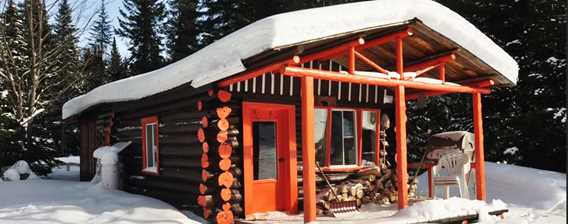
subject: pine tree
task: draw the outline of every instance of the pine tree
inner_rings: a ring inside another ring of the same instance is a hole
[[[157,69],[163,65],[163,59],[160,54],[162,45],[161,41],[162,37],[163,26],[162,22],[165,16],[165,6],[161,1],[155,0],[124,0],[123,5],[124,9],[120,9],[121,18],[119,20],[120,27],[117,32],[121,36],[129,39],[129,49],[131,53],[131,73],[138,74]]]
[[[76,37],[77,29],[74,25],[72,19],[72,10],[67,0],[62,0],[59,5],[59,9],[55,19],[54,32],[54,43],[58,50],[56,64],[57,73],[62,77],[70,77],[65,79],[70,81],[78,79],[79,73],[79,67],[78,63],[79,55],[77,44],[79,39]],[[59,101],[64,102],[72,96],[68,94]]]
[[[198,50],[197,37],[197,29],[196,25],[197,15],[197,2],[192,0],[170,0],[170,15],[167,22],[167,30],[168,40],[167,44],[169,57],[172,62],[176,61],[189,55]]]
[[[108,63],[107,73],[110,80],[111,81],[115,81],[120,79],[125,78],[128,76],[125,66],[123,62],[116,43],[116,39],[114,38],[111,46],[110,59]]]
[[[81,63],[84,67],[84,71],[85,81],[84,85],[85,91],[89,91],[106,83],[110,81],[110,79],[105,71],[106,64],[103,58],[103,54],[104,54],[100,48],[95,46],[95,47],[88,48],[84,49],[84,51],[82,56]]]
[[[102,0],[101,3],[97,18],[95,21],[90,33],[91,37],[90,41],[91,48],[97,48],[103,52],[105,52],[109,44],[111,44],[112,34],[112,27],[110,23],[108,13],[107,15],[105,1],[106,0]]]

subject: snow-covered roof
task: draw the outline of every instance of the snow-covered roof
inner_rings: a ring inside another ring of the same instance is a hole
[[[518,72],[518,66],[514,59],[474,26],[462,17],[444,6],[429,0],[378,0],[303,10],[280,14],[257,21],[219,40],[197,52],[181,60],[160,69],[103,85],[85,94],[68,101],[63,107],[63,120],[97,104],[136,100],[168,90],[190,82],[193,87],[199,87],[247,70],[242,61],[269,50],[296,45],[320,39],[338,36],[343,34],[400,24],[416,18],[433,30],[450,39],[489,65],[512,83],[516,83]]]

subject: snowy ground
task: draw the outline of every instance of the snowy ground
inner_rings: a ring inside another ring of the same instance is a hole
[[[69,172],[65,166],[56,169],[48,178],[13,182],[0,182],[0,224],[56,223],[60,224],[83,223],[163,223],[171,224],[178,223],[198,223],[191,220],[171,206],[158,200],[142,196],[119,191],[102,189],[99,185],[93,185],[88,182],[78,182],[79,172],[78,166],[71,166]]]
[[[69,172],[64,166],[58,169],[46,179],[0,183],[0,224],[7,223],[158,223],[194,223],[200,218],[185,215],[161,201],[138,195],[131,194],[119,191],[106,190],[86,182],[78,182],[78,166],[71,166]],[[487,177],[488,201],[495,199],[500,199],[506,203],[510,211],[504,220],[487,222],[483,223],[549,223],[553,224],[566,223],[566,193],[565,174],[501,164],[487,163],[486,173]],[[409,216],[418,217],[432,215],[444,209],[456,209],[456,204],[471,203],[456,198],[445,201],[430,201],[425,204],[415,204],[408,210],[398,213],[394,207],[381,207],[374,205],[366,205],[358,215],[345,218],[340,222],[336,219],[328,217],[318,218],[321,222],[338,223],[367,223],[371,220],[382,223],[399,223],[408,221]],[[294,223],[302,220],[300,216],[284,216],[278,213],[267,214],[267,224],[276,219],[283,223]],[[421,177],[421,184],[426,183],[425,178]],[[472,201],[472,205],[478,202]]]

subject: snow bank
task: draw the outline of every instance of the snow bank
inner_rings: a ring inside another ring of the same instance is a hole
[[[62,114],[63,120],[97,104],[134,100],[149,96],[189,83],[194,87],[199,87],[247,70],[241,61],[268,50],[287,47],[366,30],[402,24],[416,18],[420,19],[425,25],[453,41],[476,56],[503,75],[512,83],[516,83],[518,72],[518,66],[514,59],[474,26],[462,17],[444,6],[429,0],[377,0],[310,9],[280,14],[263,19],[247,26],[219,40],[197,52],[179,61],[157,70],[120,80],[98,87],[86,94],[75,98],[64,104]]]
[[[44,224],[81,223],[87,224],[92,223],[162,223],[166,224],[179,223],[190,224],[199,223],[189,219],[170,205],[156,199],[114,190],[108,190],[83,182],[48,180],[37,179],[24,182],[6,182],[0,183],[0,191],[2,196],[0,202],[0,224],[19,224],[40,223]]]
[[[487,196],[488,200],[495,199],[501,199],[511,204],[518,206],[540,209],[550,209],[561,204],[566,204],[566,174],[555,172],[535,169],[513,165],[504,164],[486,163],[486,170]]]
[[[460,215],[479,214],[479,218],[481,222],[485,222],[496,221],[496,219],[487,213],[491,211],[505,209],[506,207],[505,203],[499,200],[495,200],[490,204],[483,201],[465,199],[454,197],[448,199],[428,200],[414,203],[409,207],[399,211],[394,217],[410,217],[423,220],[437,220],[447,218],[449,214]]]

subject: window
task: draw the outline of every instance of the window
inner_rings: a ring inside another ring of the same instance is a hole
[[[253,122],[253,136],[254,134],[253,152],[254,160],[253,158],[254,166],[254,180],[273,179],[277,179],[277,160],[276,131],[276,127],[275,122]]]
[[[377,141],[378,139],[376,122],[378,111],[347,109],[334,109],[316,108],[314,115],[314,136],[316,152],[316,160],[323,166],[341,166],[345,165],[350,166],[363,164],[361,159],[371,162],[375,162],[377,153]],[[357,138],[361,135],[361,139]]]
[[[148,117],[142,119],[141,123],[142,127],[142,146],[143,168],[142,172],[153,174],[158,174],[159,168],[159,146],[158,141],[159,137],[158,130],[158,120],[156,116]]]
[[[377,148],[378,135],[377,130],[377,116],[378,112],[372,111],[362,111],[362,159],[371,162],[376,162],[377,158],[376,157],[378,151]]]

